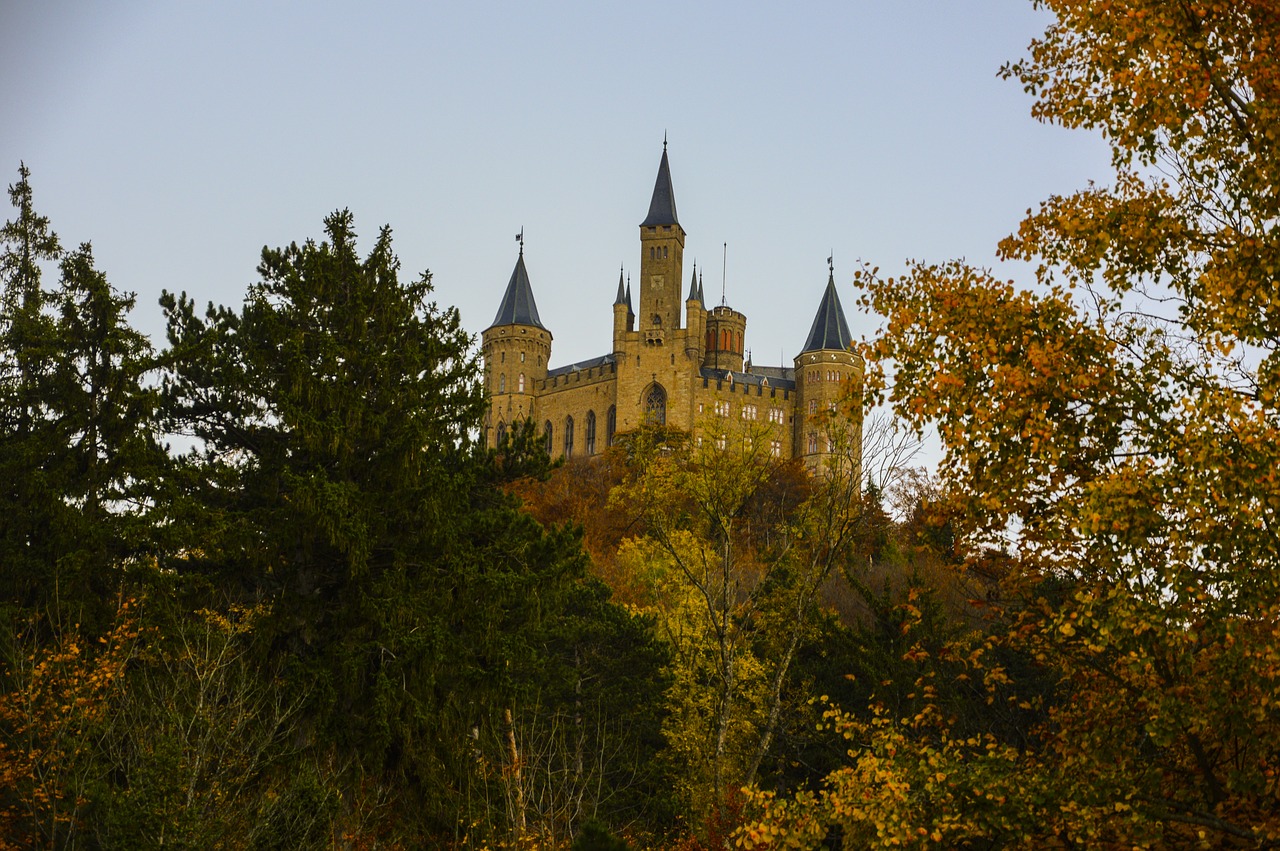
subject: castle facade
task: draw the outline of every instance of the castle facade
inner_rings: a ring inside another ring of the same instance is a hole
[[[665,141],[648,214],[640,225],[640,261],[638,313],[629,283],[620,276],[612,309],[612,352],[587,361],[550,368],[552,333],[540,320],[521,250],[493,324],[482,333],[484,383],[490,402],[485,435],[490,447],[499,445],[514,423],[528,419],[538,424],[551,457],[593,456],[611,446],[617,434],[651,422],[687,430],[698,443],[709,439],[722,447],[727,439],[753,441],[779,459],[799,458],[812,467],[825,463],[840,442],[835,432],[851,436],[854,454],[860,441],[862,359],[850,350],[852,339],[830,268],[825,290],[814,287],[818,308],[807,337],[790,366],[757,366],[745,358],[746,316],[724,304],[708,306],[695,269],[684,288],[683,256],[686,234],[678,219]]]

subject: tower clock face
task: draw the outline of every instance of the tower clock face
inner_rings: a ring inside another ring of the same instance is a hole
[[[654,288],[659,290],[662,289],[664,282],[664,276],[657,275],[651,277],[651,283]]]

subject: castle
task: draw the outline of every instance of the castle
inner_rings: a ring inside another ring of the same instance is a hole
[[[490,404],[486,422],[487,445],[498,446],[513,423],[527,419],[540,424],[547,451],[554,457],[593,456],[613,444],[615,435],[650,422],[688,431],[698,443],[713,439],[722,449],[727,435],[755,442],[780,459],[799,458],[812,468],[827,462],[838,441],[832,424],[840,420],[856,454],[860,436],[862,359],[850,350],[851,334],[837,294],[831,267],[810,331],[792,366],[761,367],[744,358],[746,316],[726,305],[708,306],[696,270],[691,273],[681,315],[685,232],[678,219],[665,141],[647,217],[640,225],[641,256],[638,313],[634,311],[631,287],[620,275],[613,307],[613,352],[587,361],[550,369],[552,333],[541,323],[523,256],[523,244],[493,324],[482,333],[484,382]]]

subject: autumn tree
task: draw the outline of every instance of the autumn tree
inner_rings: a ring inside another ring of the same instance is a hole
[[[861,445],[835,439],[827,465],[812,471],[772,458],[767,440],[748,425],[709,422],[700,440],[667,429],[641,429],[622,441],[628,472],[610,500],[638,514],[642,533],[625,540],[616,558],[619,566],[644,593],[640,596],[673,654],[666,729],[671,758],[679,765],[680,789],[686,807],[700,816],[729,803],[734,790],[767,774],[771,783],[784,782],[778,768],[781,739],[790,755],[807,746],[791,736],[798,726],[813,727],[807,684],[814,667],[800,659],[842,628],[825,611],[823,594],[830,581],[855,562],[860,538],[870,517],[863,499]]]
[[[835,825],[873,845],[982,842],[990,846],[1038,847],[1049,840],[1088,847],[1207,847],[1232,842],[1273,844],[1280,836],[1276,790],[1280,686],[1280,554],[1277,550],[1280,342],[1276,293],[1280,243],[1280,8],[1268,0],[1185,2],[1044,0],[1056,19],[1023,59],[1002,70],[1036,98],[1033,113],[1042,120],[1100,132],[1113,149],[1113,179],[1043,203],[1000,246],[1002,257],[1035,263],[1035,288],[1021,288],[965,263],[918,264],[897,280],[861,272],[866,304],[886,319],[869,353],[881,367],[878,389],[913,424],[936,426],[946,449],[941,472],[961,499],[954,527],[961,546],[975,556],[994,544],[1008,559],[990,636],[956,651],[994,702],[1030,699],[1005,692],[1018,676],[993,660],[998,650],[1024,653],[1057,683],[1043,701],[1044,720],[1024,747],[956,734],[945,716],[864,720],[851,727],[851,768],[833,776],[820,797],[771,806],[782,817],[745,842],[806,848]]]

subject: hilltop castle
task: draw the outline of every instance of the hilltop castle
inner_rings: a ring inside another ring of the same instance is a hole
[[[549,455],[571,457],[596,455],[613,443],[615,435],[647,423],[667,424],[691,433],[696,441],[714,440],[722,446],[727,434],[746,434],[751,441],[764,441],[773,457],[802,459],[811,467],[824,463],[832,449],[828,416],[852,390],[860,389],[864,363],[850,350],[851,336],[830,271],[810,332],[792,366],[762,367],[744,359],[746,316],[724,304],[708,307],[696,269],[691,273],[681,315],[685,232],[678,220],[665,142],[647,217],[640,225],[641,262],[638,313],[634,311],[630,284],[620,276],[613,306],[612,352],[590,360],[550,369],[552,333],[541,323],[523,257],[523,245],[494,321],[482,334],[485,388],[490,402],[485,435],[490,447],[501,442],[511,424],[526,419],[540,424]],[[860,429],[860,407],[855,403],[851,414],[854,427]]]

